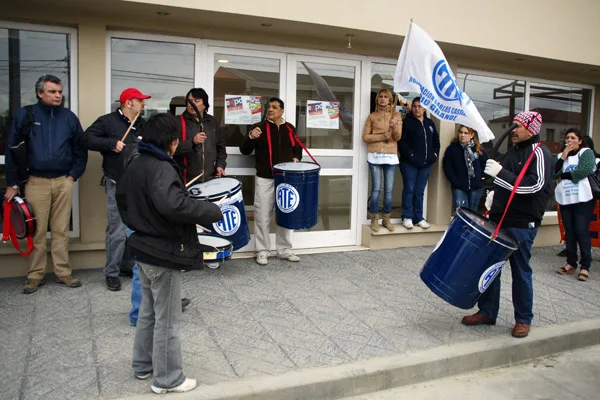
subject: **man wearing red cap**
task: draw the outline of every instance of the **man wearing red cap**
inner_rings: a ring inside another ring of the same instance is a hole
[[[522,338],[528,335],[533,317],[533,296],[532,269],[530,265],[531,249],[546,208],[551,188],[553,156],[544,144],[538,145],[542,119],[541,113],[533,112],[520,112],[512,121],[516,125],[511,134],[512,145],[501,165],[491,158],[487,161],[484,173],[494,178],[494,186],[486,202],[486,207],[490,208],[489,218],[498,223],[502,217],[517,178],[530,156],[534,153],[531,161],[516,191],[502,224],[502,228],[513,236],[518,243],[518,248],[509,258],[512,277],[512,297],[516,322],[512,332],[513,337]],[[463,325],[495,325],[499,309],[501,280],[499,274],[481,296],[478,303],[479,311],[462,319]]]
[[[121,289],[120,276],[131,276],[134,261],[126,250],[126,236],[125,227],[119,214],[115,198],[116,183],[121,177],[124,171],[124,161],[128,154],[133,151],[145,125],[145,121],[142,117],[146,99],[151,97],[134,88],[127,88],[120,95],[120,107],[115,111],[98,118],[85,132],[85,142],[88,149],[100,152],[103,157],[102,167],[104,174],[102,181],[105,187],[107,203],[107,225],[105,242],[106,252],[106,263],[104,269],[107,287],[110,291],[117,291]],[[131,127],[129,134],[123,139],[124,134]]]

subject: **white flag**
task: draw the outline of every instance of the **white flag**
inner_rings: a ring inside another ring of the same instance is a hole
[[[442,51],[432,38],[423,30],[411,21],[408,32],[401,49],[394,78],[394,89],[395,93],[410,91],[420,92],[421,104],[439,119],[467,126],[477,131],[481,143],[494,139],[494,135],[481,116],[473,102],[467,94],[460,90],[453,73]]]

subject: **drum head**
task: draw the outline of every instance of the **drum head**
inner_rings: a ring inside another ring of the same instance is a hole
[[[492,235],[496,228],[497,224],[480,214],[464,208],[459,208],[455,214],[474,227],[488,236]],[[507,246],[518,248],[518,242],[507,232],[501,229],[498,234],[497,240]]]
[[[198,239],[200,244],[206,246],[221,250],[225,249],[231,246],[231,242],[228,240],[217,236],[202,234],[203,235],[198,235]]]
[[[193,185],[188,190],[192,198],[206,200],[210,200],[222,198],[224,195],[235,192],[241,187],[240,181],[234,178],[228,177],[211,179],[210,181]]]
[[[287,162],[285,163],[276,164],[273,168],[275,170],[279,170],[289,172],[307,172],[319,170],[321,168],[317,164],[306,162]]]

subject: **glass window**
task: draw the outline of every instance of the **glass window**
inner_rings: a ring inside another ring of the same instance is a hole
[[[158,113],[170,112],[174,114],[180,114],[185,109],[185,95],[194,85],[194,67],[195,45],[191,44],[128,39],[111,38],[111,110],[117,109],[119,105],[119,95],[125,88],[134,87],[143,93],[153,96],[147,100],[143,116],[147,118]]]
[[[296,96],[296,119],[298,131],[305,138],[306,146],[310,148],[337,149],[352,149],[352,141],[354,106],[355,68],[351,66],[345,66],[298,61],[296,65],[297,71]],[[340,103],[339,115],[340,119],[339,129],[307,128],[307,102],[310,100],[336,102]]]
[[[457,82],[464,92],[466,92],[473,101],[482,117],[494,134],[496,138],[500,137],[512,123],[512,118],[518,113],[524,110],[525,82],[523,80],[499,78],[469,73],[463,73],[459,72],[457,76]],[[504,154],[511,141],[505,140],[499,151]],[[482,145],[489,152],[493,147],[495,140]]]
[[[70,107],[70,68],[71,64],[70,35],[65,33],[55,33],[1,28],[0,26],[0,87],[4,89],[0,91],[0,155],[4,156],[5,152],[6,135],[12,123],[12,119],[21,107],[36,103],[35,84],[40,76],[47,74],[53,74],[63,81],[64,102],[66,107]],[[3,161],[0,165],[0,187],[6,187]]]
[[[279,85],[280,81],[280,63],[279,59],[243,56],[228,54],[214,54],[214,93],[212,105],[213,109],[212,113],[221,125],[221,131],[225,136],[227,146],[239,147],[249,132],[250,125],[225,124],[224,112],[225,102],[225,95],[237,95],[260,96],[264,113],[266,101],[271,97],[280,97]]]

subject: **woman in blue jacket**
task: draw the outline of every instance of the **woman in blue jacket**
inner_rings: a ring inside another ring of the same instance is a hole
[[[443,163],[443,167],[446,177],[450,181],[453,197],[453,202],[454,208],[461,207],[476,211],[483,192],[483,182],[485,178],[483,174],[488,157],[485,151],[481,147],[478,137],[477,132],[468,127],[461,125],[456,136],[446,150],[444,156]]]

